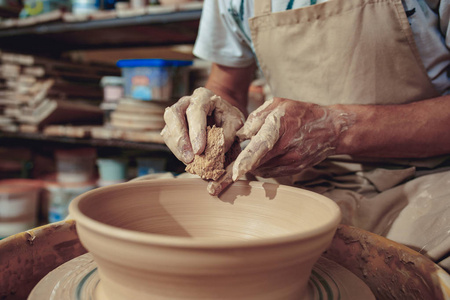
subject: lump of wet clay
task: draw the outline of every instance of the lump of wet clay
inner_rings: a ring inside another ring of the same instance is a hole
[[[236,158],[240,151],[239,143],[235,142],[227,153],[224,151],[225,141],[223,133],[223,129],[214,125],[213,127],[207,126],[207,140],[205,149],[203,153],[199,155],[195,155],[194,159],[191,163],[187,165],[185,170],[190,173],[198,175],[203,179],[210,180],[217,180],[225,173],[225,169],[227,165]]]

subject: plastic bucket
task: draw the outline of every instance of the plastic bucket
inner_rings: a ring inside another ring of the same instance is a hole
[[[37,225],[37,216],[38,204],[40,192],[43,186],[41,180],[23,179],[10,179],[6,180],[0,180],[0,239],[26,230],[33,228]]]

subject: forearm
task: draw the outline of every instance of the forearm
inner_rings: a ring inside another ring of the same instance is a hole
[[[403,105],[334,105],[330,107],[352,114],[354,118],[354,124],[342,133],[335,154],[347,154],[355,156],[376,157],[413,158],[429,157],[446,154],[450,154],[450,95]]]
[[[255,64],[244,68],[234,68],[213,64],[211,70],[211,72],[205,87],[212,91],[226,100],[234,106],[238,108],[247,116],[247,108],[248,89],[250,84],[254,78]]]

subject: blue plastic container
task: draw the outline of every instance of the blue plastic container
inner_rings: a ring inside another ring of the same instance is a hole
[[[147,59],[127,59],[117,61],[117,66],[121,68],[125,83],[125,95],[134,99],[147,100],[167,101],[179,98],[186,95],[189,90],[189,69],[188,67],[192,65],[192,61],[186,60]]]

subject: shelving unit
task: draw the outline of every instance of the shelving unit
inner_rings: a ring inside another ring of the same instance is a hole
[[[92,19],[85,21],[68,22],[62,18],[48,22],[42,22],[29,26],[0,26],[0,49],[5,52],[28,54],[59,59],[64,52],[82,50],[103,50],[190,44],[195,43],[201,12],[201,7],[184,9],[177,8],[171,12],[151,13],[128,17],[118,16],[108,19]],[[150,155],[162,155],[168,158],[168,164],[172,166],[170,171],[183,170],[183,166],[165,145],[160,143],[138,142],[116,139],[82,138],[50,136],[41,132],[34,133],[20,132],[0,132],[0,147],[26,147],[31,149],[50,148],[93,147],[104,153],[111,152],[138,153]]]
[[[0,44],[2,49],[24,53],[43,54],[55,54],[70,50],[136,47],[158,46],[184,44],[194,44],[197,33],[201,11],[200,9],[157,14],[150,14],[132,17],[76,22],[69,22],[59,21],[24,27],[15,27],[0,29]]]
[[[38,23],[32,26],[14,25],[0,27],[0,43],[2,51],[59,58],[62,52],[68,51],[94,49],[121,49],[129,47],[145,47],[190,44],[195,43],[202,8],[197,7],[185,9],[175,8],[171,12],[151,13],[130,17],[117,16],[109,19],[93,19],[85,21],[67,22],[62,17],[52,22]],[[39,133],[22,133],[0,132],[0,144],[6,145],[10,142],[19,143],[21,139],[29,143],[83,144],[98,147],[123,148],[171,153],[165,145],[154,143],[143,143],[128,141],[100,139],[81,139],[66,137],[52,137]]]

